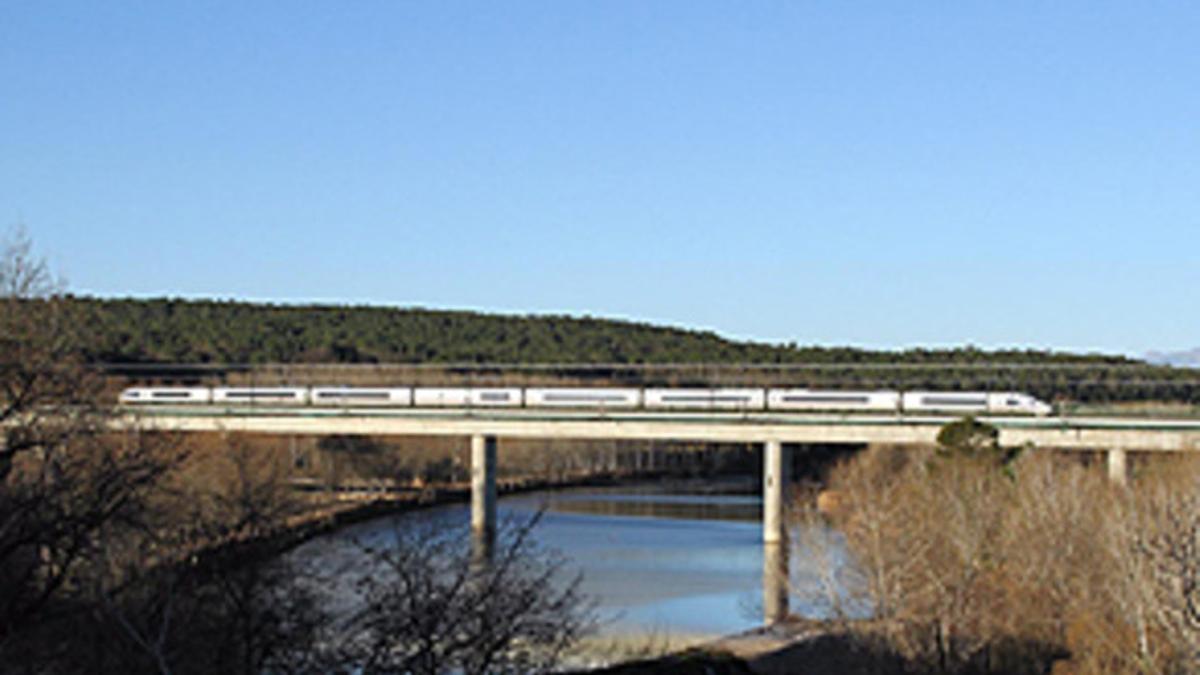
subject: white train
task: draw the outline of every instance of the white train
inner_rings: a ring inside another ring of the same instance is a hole
[[[1043,416],[1052,413],[1052,406],[1028,394],[1016,392],[857,391],[837,390],[733,388],[534,388],[499,387],[435,388],[321,386],[309,387],[136,387],[123,390],[118,398],[123,405],[206,404],[231,406],[270,405],[343,408],[352,407],[401,407],[424,408],[455,407],[494,407],[681,410],[856,412],[936,412],[1034,415]]]

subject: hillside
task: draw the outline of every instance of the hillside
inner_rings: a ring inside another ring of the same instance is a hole
[[[1019,350],[989,351],[974,349],[883,351],[755,343],[725,339],[713,333],[586,317],[493,315],[470,312],[358,306],[277,305],[224,301],[109,299],[74,297],[66,299],[89,330],[81,349],[85,358],[112,373],[140,377],[183,377],[149,364],[210,364],[208,377],[226,378],[236,370],[261,383],[267,371],[254,365],[292,364],[271,370],[280,382],[330,379],[330,371],[303,372],[311,364],[382,364],[369,375],[355,370],[353,382],[415,381],[399,364],[455,364],[431,381],[480,381],[480,369],[464,364],[559,364],[533,378],[519,369],[486,367],[493,381],[513,383],[550,382],[684,386],[796,386],[861,389],[865,388],[989,390],[1023,390],[1048,400],[1089,403],[1140,402],[1200,403],[1200,383],[1194,370],[1151,365],[1123,357]],[[684,364],[677,367],[644,371],[638,364]],[[605,368],[590,368],[584,364],[613,364]]]
[[[471,312],[355,306],[257,304],[228,301],[208,301],[71,298],[92,334],[84,350],[89,361],[111,363],[782,363],[976,363],[999,362],[1105,364],[1135,364],[1122,357],[1023,351],[983,351],[972,348],[948,350],[870,351],[847,348],[803,347],[732,341],[711,333],[605,319],[542,315],[530,316],[491,315]]]

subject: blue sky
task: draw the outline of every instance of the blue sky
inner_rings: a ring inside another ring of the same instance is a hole
[[[0,227],[22,223],[75,291],[105,295],[149,295],[369,303],[621,317],[717,330],[724,335],[776,341],[892,347],[959,344],[1140,351],[1200,346],[1200,3],[1190,2],[449,2],[123,2],[6,3],[0,10]]]

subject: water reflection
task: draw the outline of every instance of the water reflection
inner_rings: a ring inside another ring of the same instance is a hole
[[[538,509],[546,510],[533,534],[540,545],[559,551],[583,574],[583,592],[596,599],[603,622],[602,633],[615,638],[654,635],[673,639],[710,638],[752,628],[782,616],[791,608],[795,613],[820,614],[824,608],[801,595],[789,595],[787,564],[790,559],[792,581],[805,578],[808,556],[777,545],[765,549],[762,542],[761,501],[757,496],[681,494],[628,489],[580,490],[503,498],[498,503],[498,520],[526,521]],[[469,521],[468,505],[447,506],[359,524],[305,544],[297,553],[330,565],[354,555],[360,541],[382,544],[395,527],[464,527]]]
[[[713,495],[644,493],[615,493],[611,491],[546,495],[540,502],[551,512],[584,514],[599,516],[616,516],[695,520],[723,520],[758,523],[761,518],[762,501],[759,497],[734,495]]]
[[[471,534],[471,563],[473,571],[477,573],[487,568],[493,562],[496,539],[495,531],[480,531],[472,529]]]
[[[762,575],[763,593],[763,622],[769,624],[778,622],[786,618],[789,611],[789,561],[788,548],[785,544],[775,543],[763,543],[764,558]]]

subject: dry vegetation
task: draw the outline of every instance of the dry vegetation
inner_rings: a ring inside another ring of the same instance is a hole
[[[898,658],[909,671],[947,673],[1132,673],[1159,674],[1196,672],[1200,667],[1200,463],[1180,458],[1156,457],[1127,489],[1108,482],[1102,468],[1049,452],[1003,453],[984,444],[972,451],[873,449],[835,468],[829,486],[838,496],[831,520],[856,562],[837,571],[830,540],[812,534],[830,531],[820,527],[799,528],[812,555],[827,556],[825,582],[800,591],[823,594],[822,600],[864,650]],[[819,516],[806,508],[800,517],[815,525]],[[873,620],[850,620],[868,607]]]
[[[453,605],[440,604],[437,592],[404,604],[373,604],[370,625],[406,625],[409,632],[363,646],[360,630],[326,613],[321,576],[300,568],[271,545],[274,536],[329,495],[300,496],[290,483],[297,463],[290,444],[262,444],[246,438],[183,439],[171,435],[113,432],[120,419],[106,403],[102,385],[79,358],[78,339],[83,325],[23,236],[0,244],[0,673],[259,673],[398,672],[411,669],[394,658],[401,652],[420,663],[420,672],[520,671],[524,664],[550,664],[586,625],[588,607],[571,586],[555,594],[549,581],[561,567],[543,552],[530,547],[525,536],[503,537],[491,562],[472,561],[450,546],[451,537],[406,537],[365,562],[377,566],[404,560],[403,578],[437,587],[447,576],[461,582]],[[397,580],[380,574],[367,598],[396,597]],[[363,454],[354,449],[327,448],[325,454]],[[499,584],[511,592],[492,593]]]

